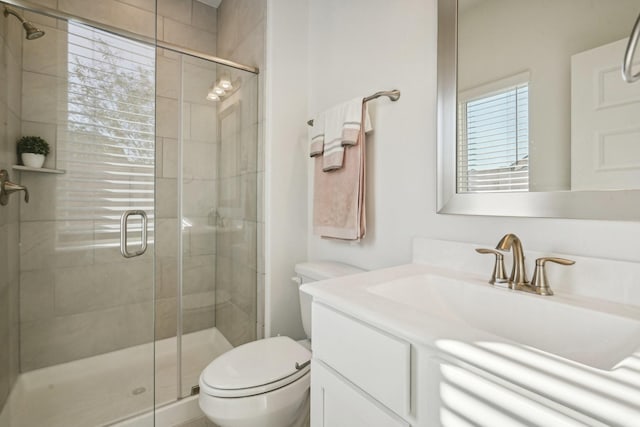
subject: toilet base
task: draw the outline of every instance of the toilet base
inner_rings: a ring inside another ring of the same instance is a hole
[[[220,427],[305,427],[309,425],[310,390],[310,375],[309,373],[293,383],[279,389],[263,394],[253,396],[236,398],[221,398],[209,395],[201,391],[199,398],[200,407],[208,419]]]

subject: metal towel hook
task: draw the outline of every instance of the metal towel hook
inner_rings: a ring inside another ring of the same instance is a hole
[[[640,14],[636,21],[631,34],[626,50],[623,63],[622,72],[623,79],[628,83],[632,83],[640,79],[640,72],[633,75],[632,69],[632,65],[634,57],[640,37]]]
[[[0,205],[4,206],[8,204],[9,199],[9,195],[14,192],[21,191],[25,191],[25,197],[24,199],[27,204],[29,201],[29,193],[27,188],[23,186],[14,183],[9,180],[9,175],[7,170],[2,169],[0,172]]]

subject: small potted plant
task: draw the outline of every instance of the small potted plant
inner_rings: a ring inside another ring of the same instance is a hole
[[[17,141],[17,151],[19,159],[21,159],[24,166],[35,168],[41,168],[44,163],[46,155],[48,155],[50,150],[49,145],[44,139],[36,136],[24,136]]]

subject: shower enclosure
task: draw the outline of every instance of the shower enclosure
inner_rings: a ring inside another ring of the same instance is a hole
[[[7,4],[46,34],[36,40],[25,40],[20,20],[3,20],[0,35],[5,60],[0,72],[8,88],[0,91],[0,114],[6,114],[3,147],[10,147],[22,135],[42,136],[52,147],[43,170],[31,170],[18,164],[13,149],[0,151],[0,169],[9,169],[12,180],[30,189],[30,203],[26,204],[15,194],[0,214],[1,259],[7,258],[10,282],[0,282],[0,312],[8,313],[0,321],[0,427],[123,425],[141,426],[162,425],[154,420],[155,410],[190,401],[192,411],[199,373],[209,362],[232,347],[256,339],[257,70],[174,45],[153,36],[108,25],[62,10],[63,1],[54,9],[11,0]],[[154,33],[158,14],[152,12]]]

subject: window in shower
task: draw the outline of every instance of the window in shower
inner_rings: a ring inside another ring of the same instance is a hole
[[[60,220],[56,243],[62,248],[91,245],[95,247],[114,247],[119,245],[120,217],[123,211],[136,208],[153,213],[154,201],[154,116],[155,112],[154,91],[155,50],[150,46],[94,28],[71,22],[68,26],[67,60],[68,78],[65,89],[67,102],[66,127],[61,128],[63,135],[57,154],[68,172],[59,180],[57,216]],[[131,236],[139,236],[134,227],[130,227]],[[153,230],[153,216],[150,215],[149,231]]]

